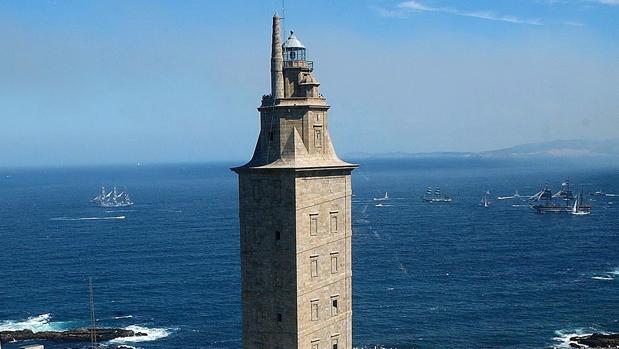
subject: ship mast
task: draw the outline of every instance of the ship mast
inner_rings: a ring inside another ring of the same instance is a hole
[[[89,304],[90,308],[91,326],[90,334],[91,340],[91,349],[95,349],[97,347],[96,338],[96,320],[94,306],[94,301],[93,290],[92,279],[93,278],[89,277]]]

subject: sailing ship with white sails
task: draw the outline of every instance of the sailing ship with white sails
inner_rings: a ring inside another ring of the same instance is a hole
[[[107,208],[128,207],[133,205],[135,203],[131,199],[128,193],[125,191],[119,193],[116,187],[113,187],[113,190],[107,193],[105,187],[101,187],[101,193],[91,200],[99,205],[99,206]]]

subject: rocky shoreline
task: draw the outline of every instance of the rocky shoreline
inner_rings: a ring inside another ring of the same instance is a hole
[[[586,348],[595,349],[600,348],[609,349],[619,349],[619,334],[603,334],[595,333],[591,335],[570,337],[570,342],[571,340],[570,346],[574,348]]]
[[[30,340],[45,340],[57,342],[89,342],[91,339],[90,335],[91,335],[90,329],[78,329],[63,331],[51,331],[35,332],[25,329],[27,330],[11,331],[6,331],[0,332],[0,339],[2,342],[6,342]],[[96,337],[97,341],[105,341],[120,338],[139,336],[147,336],[147,334],[130,330],[109,328],[111,329],[96,329]]]

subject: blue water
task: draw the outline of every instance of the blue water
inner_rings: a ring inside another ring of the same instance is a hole
[[[478,205],[487,189],[495,196],[512,194],[516,188],[522,194],[533,194],[547,181],[556,187],[567,177],[587,191],[603,190],[619,194],[619,171],[615,169],[489,164],[367,162],[353,174],[353,238],[354,342],[356,347],[427,348],[539,348],[564,345],[556,337],[598,331],[619,332],[619,197],[595,197],[593,214],[582,217],[536,214],[519,201],[495,201],[489,209]],[[237,199],[237,180],[226,164],[67,169],[0,170],[0,329],[61,330],[89,325],[87,277],[93,277],[96,309],[99,326],[135,328],[150,333],[153,341],[126,341],[128,345],[141,348],[208,348],[237,349],[241,347]],[[102,209],[89,203],[103,184],[127,187],[137,205],[125,210]],[[428,185],[439,185],[456,200],[450,205],[423,204],[420,198]],[[83,347],[87,344],[45,344],[49,348]],[[372,200],[387,191],[392,199],[380,202]],[[3,344],[8,349],[18,348],[21,344]]]

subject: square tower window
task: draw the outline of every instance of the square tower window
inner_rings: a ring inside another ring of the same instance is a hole
[[[317,236],[318,234],[318,214],[310,214],[310,235],[313,236]]]
[[[318,340],[313,340],[311,343],[311,349],[319,349],[319,345],[320,341]]]
[[[338,272],[339,253],[340,252],[333,252],[330,254],[331,258],[331,273],[334,274]]]
[[[318,265],[318,255],[314,255],[316,256],[310,256],[311,277],[313,278],[318,277],[319,266]]]
[[[338,337],[334,337],[336,338],[332,338],[332,349],[338,349],[339,339]]]
[[[334,211],[330,212],[330,229],[331,233],[337,233],[338,231],[338,213],[337,211]]]
[[[339,295],[333,295],[335,296],[331,296],[331,316],[337,316],[339,312]]]
[[[311,321],[318,321],[319,319],[319,300],[312,300],[311,303]]]

